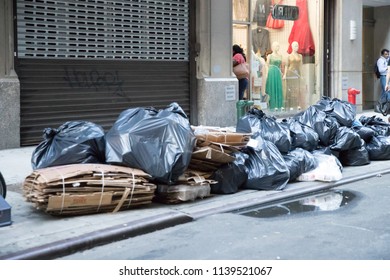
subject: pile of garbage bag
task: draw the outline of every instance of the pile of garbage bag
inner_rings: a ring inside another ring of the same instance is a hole
[[[320,101],[301,112],[286,119],[279,121],[274,116],[268,116],[262,111],[255,108],[250,109],[247,114],[238,120],[236,128],[238,132],[252,133],[252,139],[272,142],[277,149],[272,149],[272,157],[259,146],[245,149],[244,152],[253,157],[257,153],[261,154],[255,162],[258,164],[266,158],[271,166],[260,168],[252,164],[246,164],[248,179],[263,177],[267,179],[267,175],[271,175],[275,168],[281,170],[284,161],[289,172],[288,182],[313,180],[334,181],[341,179],[343,166],[359,166],[368,164],[373,160],[385,160],[390,159],[390,124],[375,116],[356,119],[356,111],[354,106],[348,102],[326,97],[322,97]],[[254,184],[246,182],[240,188],[267,189],[272,189],[276,190],[283,189],[284,184],[268,182],[266,185],[259,182]],[[277,162],[269,162],[273,158],[277,158]],[[283,161],[279,160],[281,154]]]
[[[80,163],[103,163],[140,169],[150,175],[152,181],[163,186],[158,188],[171,195],[182,190],[169,188],[177,183],[180,176],[189,171],[194,174],[193,179],[198,177],[203,189],[205,185],[210,183],[211,194],[231,194],[243,189],[268,190],[283,190],[289,182],[314,180],[333,181],[341,179],[343,166],[357,166],[369,164],[371,160],[390,160],[390,124],[376,117],[362,117],[357,121],[355,107],[351,104],[342,100],[323,97],[320,101],[295,115],[279,121],[273,116],[268,115],[254,107],[238,120],[234,131],[217,128],[191,126],[185,113],[177,103],[170,104],[166,109],[158,110],[151,108],[131,108],[122,112],[110,130],[105,133],[98,125],[87,122],[68,122],[56,129],[49,128],[45,130],[44,139],[34,152],[32,158],[33,169],[65,164]]]

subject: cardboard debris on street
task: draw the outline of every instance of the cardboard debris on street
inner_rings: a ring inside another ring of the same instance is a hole
[[[156,192],[156,201],[163,203],[169,204],[173,204],[201,199],[212,196],[210,193],[211,189],[210,184],[214,184],[218,182],[213,180],[207,179],[201,173],[194,171],[188,170],[181,176],[180,176],[176,184],[172,185],[158,185]]]
[[[138,169],[104,164],[72,164],[34,170],[25,180],[23,186],[23,194],[27,201],[33,203],[35,207],[48,213],[54,215],[75,215],[90,214],[104,212],[113,212],[130,209],[151,203],[157,186],[149,182],[150,175]]]

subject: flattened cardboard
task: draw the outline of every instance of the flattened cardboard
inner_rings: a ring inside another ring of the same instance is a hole
[[[112,193],[99,192],[101,193],[84,194],[82,195],[67,194],[55,196],[49,196],[47,210],[55,210],[72,207],[85,206],[97,206],[110,205],[112,201]]]
[[[192,153],[192,157],[196,159],[210,161],[218,163],[227,163],[232,162],[236,159],[234,157],[229,155],[225,153],[214,149],[210,147],[202,147]]]
[[[220,143],[228,144],[234,146],[241,145],[245,145],[249,140],[251,135],[239,133],[235,133],[215,132],[210,132],[207,134],[200,134],[196,135],[196,137],[202,140],[213,142]]]
[[[134,176],[140,176],[150,178],[151,176],[141,170],[132,168],[113,165],[103,164],[69,164],[71,165],[66,165],[51,167],[40,169],[35,170],[34,172],[37,176],[38,183],[43,183],[66,179],[75,177],[92,172],[106,174],[115,173],[134,174]]]

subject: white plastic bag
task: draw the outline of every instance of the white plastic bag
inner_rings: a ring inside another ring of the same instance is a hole
[[[323,181],[327,182],[336,181],[342,179],[342,166],[336,157],[332,155],[320,154],[316,153],[314,155],[318,163],[317,168],[305,173],[301,174],[297,179],[297,181]]]

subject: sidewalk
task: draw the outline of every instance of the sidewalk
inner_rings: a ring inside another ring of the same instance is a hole
[[[5,179],[8,189],[6,200],[12,207],[11,211],[12,225],[0,228],[0,234],[2,241],[0,245],[0,259],[49,259],[61,256],[64,252],[68,253],[125,238],[188,222],[212,214],[230,211],[259,204],[269,203],[326,189],[367,178],[390,172],[390,161],[374,161],[368,165],[356,167],[345,167],[343,171],[343,177],[340,181],[331,183],[317,182],[302,182],[290,183],[283,191],[268,191],[246,190],[230,195],[216,195],[212,197],[181,204],[169,205],[154,203],[145,207],[114,213],[106,213],[73,217],[54,217],[34,209],[30,203],[25,202],[22,195],[21,186],[24,178],[32,172],[31,163],[31,156],[35,147],[24,147],[26,148],[4,150],[0,151],[0,169]],[[361,115],[370,116],[381,116],[371,110],[358,115],[357,120]]]

